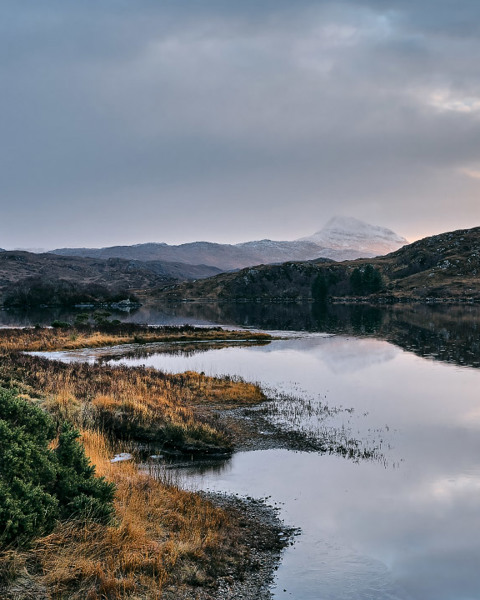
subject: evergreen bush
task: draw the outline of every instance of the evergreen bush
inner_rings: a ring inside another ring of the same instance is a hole
[[[69,424],[62,425],[57,447],[53,450],[50,445],[57,435],[52,419],[39,408],[20,398],[11,390],[0,389],[0,547],[12,544],[20,546],[25,545],[34,538],[50,532],[59,518],[92,519],[103,522],[108,521],[113,511],[114,486],[103,478],[95,478],[95,468],[90,464],[83,447],[78,441],[79,433]]]

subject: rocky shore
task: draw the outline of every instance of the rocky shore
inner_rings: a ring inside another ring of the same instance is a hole
[[[200,492],[209,500],[233,515],[242,527],[242,543],[249,549],[243,559],[232,565],[228,574],[217,579],[216,588],[183,588],[173,587],[165,591],[163,597],[167,600],[272,600],[271,588],[274,580],[274,575],[279,565],[284,548],[293,543],[294,537],[300,533],[298,529],[286,526],[278,515],[278,509],[268,505],[265,499],[242,498],[230,495]]]

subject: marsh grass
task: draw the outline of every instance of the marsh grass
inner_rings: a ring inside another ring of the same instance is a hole
[[[64,522],[59,524],[53,533],[37,541],[28,553],[11,551],[1,556],[4,580],[21,571],[28,574],[31,590],[47,589],[51,599],[96,600],[132,598],[153,599],[162,598],[169,588],[205,586],[214,587],[219,576],[246,568],[246,558],[249,552],[243,537],[244,524],[237,515],[216,507],[203,497],[181,489],[170,481],[140,473],[135,462],[110,463],[114,450],[103,434],[95,431],[82,431],[82,438],[87,454],[96,467],[98,473],[116,484],[115,509],[115,522],[108,526],[92,523]]]
[[[123,344],[144,344],[158,342],[221,341],[247,340],[262,343],[269,342],[272,338],[267,334],[258,332],[225,330],[220,328],[202,328],[189,326],[177,327],[150,327],[133,324],[125,324],[115,325],[109,324],[102,327],[81,326],[62,328],[44,328],[40,327],[20,329],[0,329],[0,347],[5,351],[38,351],[71,350],[89,347],[95,348]]]
[[[216,378],[192,372],[173,375],[160,372],[152,368],[116,366],[80,363],[64,363],[39,357],[16,353],[4,354],[0,366],[0,381],[8,387],[18,387],[25,395],[39,396],[47,410],[60,422],[67,420],[84,429],[100,430],[111,437],[144,441],[154,441],[161,445],[180,447],[187,445],[200,449],[210,446],[231,447],[229,436],[215,416],[217,409],[254,405],[265,400],[265,396],[258,386],[233,377]]]
[[[258,421],[260,429],[268,429],[291,448],[311,452],[316,452],[341,456],[355,462],[362,460],[372,460],[384,462],[385,458],[382,452],[382,441],[378,435],[378,439],[360,439],[354,435],[350,420],[354,412],[354,408],[334,407],[327,405],[318,398],[309,397],[304,395],[296,396],[277,392],[272,389],[267,391],[270,400],[257,406],[248,407],[241,410],[242,415]]]
[[[53,533],[38,540],[28,550],[11,548],[0,552],[0,595],[1,599],[26,598],[65,600],[102,600],[175,598],[182,589],[193,599],[199,586],[214,588],[219,576],[227,574],[242,577],[249,566],[251,541],[247,541],[245,519],[234,511],[216,507],[203,496],[181,489],[171,478],[140,472],[135,461],[111,463],[110,459],[134,440],[155,440],[166,446],[194,449],[231,447],[230,437],[215,417],[216,409],[237,406],[252,406],[266,399],[259,387],[231,377],[215,378],[192,372],[170,375],[144,368],[113,367],[80,363],[67,364],[21,353],[23,349],[51,349],[120,343],[119,337],[101,332],[87,333],[87,345],[83,333],[59,330],[0,330],[0,385],[18,390],[21,396],[44,407],[59,422],[68,421],[79,427],[87,455],[96,468],[96,473],[115,484],[114,519],[109,525],[71,520],[59,523]]]

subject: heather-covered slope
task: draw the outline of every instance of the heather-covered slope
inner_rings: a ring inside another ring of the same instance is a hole
[[[39,303],[48,304],[65,304],[86,301],[109,301],[128,298],[136,290],[154,286],[159,286],[176,281],[173,277],[156,273],[139,264],[117,259],[107,261],[91,259],[54,256],[49,254],[36,254],[20,251],[0,252],[0,291],[1,301],[11,305],[26,305]]]

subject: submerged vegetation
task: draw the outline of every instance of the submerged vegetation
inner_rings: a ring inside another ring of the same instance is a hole
[[[340,415],[344,419],[353,414],[354,408],[332,407],[307,397],[295,397],[288,394],[276,393],[272,391],[272,400],[261,405],[242,409],[242,414],[250,419],[258,422],[262,430],[275,430],[278,436],[289,448],[305,452],[317,452],[323,454],[332,454],[358,462],[362,460],[377,460],[385,463],[385,458],[382,453],[382,442],[356,438],[348,421],[338,426],[327,425],[327,421]]]

